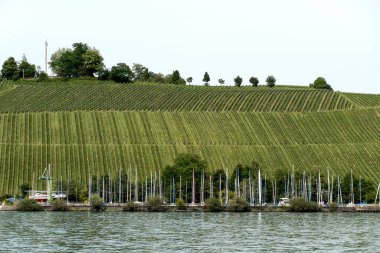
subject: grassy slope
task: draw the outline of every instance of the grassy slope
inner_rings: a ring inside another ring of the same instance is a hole
[[[20,85],[16,87],[8,83],[0,89],[0,147],[0,192],[15,192],[23,182],[30,182],[33,172],[35,177],[41,174],[47,163],[51,163],[54,169],[54,176],[66,178],[70,169],[70,177],[86,181],[89,169],[93,174],[104,175],[119,169],[138,169],[140,177],[152,170],[159,170],[171,163],[177,154],[183,152],[198,153],[209,162],[210,169],[215,170],[222,167],[222,161],[230,169],[238,163],[249,163],[256,159],[270,176],[277,168],[289,168],[293,165],[300,170],[324,170],[329,167],[332,173],[341,175],[352,169],[377,182],[380,165],[380,108],[350,109],[357,106],[338,93],[316,92],[305,89],[284,88],[272,90],[261,88],[252,93],[252,88],[237,89],[233,88],[180,87],[180,92],[173,86],[167,87],[146,85],[142,86],[56,85]],[[218,101],[227,96],[231,102],[229,107],[218,105]],[[161,100],[155,100],[151,89],[161,89]],[[156,101],[156,106],[163,106],[164,112],[150,106],[149,101]],[[190,102],[183,102],[189,95],[184,96],[182,92],[187,94],[196,93]],[[108,111],[100,110],[108,100],[111,107],[102,109],[118,109]],[[263,91],[258,100],[252,99],[257,92]],[[320,94],[332,98],[321,101]],[[21,113],[29,105],[29,111],[44,111]],[[307,112],[280,112],[288,110],[298,110]],[[327,106],[328,101],[340,101]],[[33,94],[38,88],[45,91]],[[139,98],[133,97],[137,93],[141,93]],[[262,112],[251,112],[259,108]],[[86,111],[73,111],[81,109]]]

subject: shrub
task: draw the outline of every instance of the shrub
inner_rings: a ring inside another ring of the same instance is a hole
[[[69,208],[66,201],[61,199],[56,199],[52,201],[52,210],[55,211],[68,211]]]
[[[247,212],[251,210],[250,206],[248,202],[240,198],[236,197],[230,200],[229,205],[227,209],[227,210],[233,212]]]
[[[212,212],[219,212],[224,210],[224,208],[221,204],[220,200],[216,198],[210,198],[206,200],[205,205],[205,211]]]
[[[138,205],[136,205],[136,204],[132,202],[128,202],[127,204],[123,206],[123,211],[128,212],[133,212],[138,211]]]
[[[289,203],[290,204],[289,211],[294,212],[316,212],[321,211],[321,209],[316,202],[306,202],[304,198],[298,197],[300,198],[295,198],[290,200]]]
[[[98,80],[104,80],[102,81],[109,80],[110,80],[110,71],[107,69],[103,70],[98,73]]]
[[[97,194],[95,194],[90,197],[91,210],[94,211],[101,212],[99,211],[104,211],[106,209],[106,205],[104,204],[103,199]]]
[[[18,203],[17,206],[17,210],[22,211],[43,211],[44,209],[36,200],[30,199],[24,199]]]
[[[38,77],[37,82],[46,81],[48,79],[48,75],[44,72],[41,72]]]
[[[178,210],[186,210],[186,207],[185,202],[182,198],[178,198],[176,201],[176,205]]]
[[[325,79],[326,78],[320,77],[319,77],[314,81],[315,82],[309,85],[311,88],[320,89],[325,89],[332,90],[331,86],[329,85]]]
[[[164,205],[163,199],[159,197],[152,197],[150,198],[149,198],[146,204],[147,210],[153,212],[158,212],[165,211],[168,209]]]
[[[20,79],[19,75],[14,75],[12,78],[13,81],[16,81]]]
[[[330,203],[329,206],[329,211],[332,212],[336,212],[338,208],[338,205],[334,202],[332,203]]]

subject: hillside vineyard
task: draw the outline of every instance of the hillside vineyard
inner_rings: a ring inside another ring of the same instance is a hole
[[[262,167],[268,177],[273,176],[275,170],[293,168],[302,171],[329,169],[332,174],[342,175],[351,170],[377,183],[380,170],[380,95],[347,94],[301,88],[265,88],[205,87],[140,84],[129,85],[76,83],[72,84],[16,84],[4,81],[0,85],[0,193],[17,193],[21,184],[41,174],[47,164],[52,164],[54,179],[75,178],[87,183],[89,173],[101,176],[121,170],[134,170],[142,178],[171,164],[179,153],[196,153],[208,162],[208,168],[212,171],[225,167],[231,171],[238,163],[247,164],[257,161]]]

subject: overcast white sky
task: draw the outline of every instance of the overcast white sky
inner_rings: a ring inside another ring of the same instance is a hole
[[[277,79],[277,84],[307,85],[319,76],[325,77],[335,90],[368,93],[380,93],[380,1],[376,0],[256,0],[95,0],[89,1],[67,0],[0,0],[0,59],[1,65],[10,55],[20,60],[24,52],[29,61],[44,68],[44,43],[46,38],[49,44],[48,51],[49,55],[61,47],[69,47],[76,42],[84,42],[100,50],[108,68],[119,62],[124,62],[131,66],[134,63],[141,63],[153,71],[168,74],[177,68],[185,79],[192,75],[195,84],[200,84],[206,70],[210,75],[212,85],[216,85],[219,78],[225,79],[227,84],[233,84],[233,78],[239,75],[243,78],[243,83],[248,84],[249,76],[257,76],[262,84],[268,75],[273,74]]]

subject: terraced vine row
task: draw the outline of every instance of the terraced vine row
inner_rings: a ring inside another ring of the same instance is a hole
[[[351,101],[358,106],[365,107],[380,107],[380,95],[376,94],[368,94],[350,93],[342,93],[342,95],[349,99]]]
[[[6,80],[4,81],[0,81],[0,94],[14,88],[16,88],[16,86],[13,81],[10,81]]]
[[[249,112],[272,112],[295,111],[302,112],[351,109],[354,107],[352,103],[337,93],[327,91],[304,89],[274,88],[275,89],[244,87],[240,88],[232,87],[205,87],[162,85],[128,85],[104,84],[82,85],[58,84],[54,85],[37,83],[32,85],[21,84],[14,88],[0,94],[0,112],[29,112],[52,111],[104,110],[163,111],[226,111]]]
[[[248,163],[258,161],[269,176],[278,168],[290,168],[293,164],[296,169],[307,170],[318,168],[323,170],[329,167],[331,172],[342,175],[352,169],[377,183],[380,178],[380,108],[347,111],[303,113],[292,112],[282,113],[194,112],[121,112],[117,111],[16,113],[0,114],[0,192],[15,192],[23,182],[30,182],[33,174],[37,177],[49,162],[54,169],[54,176],[70,177],[78,180],[87,181],[89,170],[94,174],[102,175],[130,168],[137,169],[141,177],[153,170],[161,170],[167,165],[171,164],[177,154],[185,152],[197,153],[207,160],[212,171],[222,168],[222,162],[230,169],[238,163]]]

